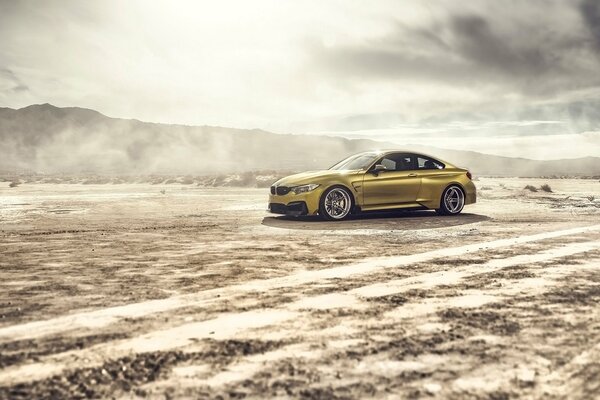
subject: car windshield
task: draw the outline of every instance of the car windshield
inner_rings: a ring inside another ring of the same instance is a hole
[[[373,153],[364,153],[351,156],[339,162],[333,166],[328,169],[333,170],[345,170],[366,169],[375,161],[379,154]]]

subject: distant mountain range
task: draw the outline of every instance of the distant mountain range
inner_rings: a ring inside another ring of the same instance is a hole
[[[82,174],[209,174],[271,169],[300,170],[326,168],[349,154],[372,149],[399,147],[392,144],[368,140],[354,140],[325,136],[278,134],[255,129],[251,130],[206,126],[189,126],[151,123],[135,120],[111,118],[93,110],[78,108],[59,108],[47,103],[18,109],[0,108],[0,172],[24,172]],[[472,170],[474,174],[517,176],[581,175],[589,176],[600,175],[600,157],[590,157],[575,159],[543,161],[503,157],[473,152],[408,145],[404,148],[428,153]]]

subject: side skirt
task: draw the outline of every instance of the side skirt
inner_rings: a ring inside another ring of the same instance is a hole
[[[420,210],[429,209],[429,208],[419,203],[408,203],[404,204],[394,204],[388,205],[366,206],[360,207],[360,211],[373,211],[396,210]]]

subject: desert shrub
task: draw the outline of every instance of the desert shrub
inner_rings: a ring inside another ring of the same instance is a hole
[[[590,202],[594,202],[595,198],[595,196],[591,195],[586,197]]]
[[[215,176],[212,183],[212,186],[221,186],[225,183],[227,176],[222,174],[218,174],[220,175]]]
[[[106,184],[110,183],[110,178],[106,177],[96,176],[95,177],[91,177],[86,179],[82,182],[82,184],[87,185],[91,185]]]
[[[63,183],[62,179],[56,178],[45,178],[41,180],[41,183],[50,184],[59,184]],[[73,180],[68,183],[78,183],[77,181]]]
[[[528,190],[532,192],[536,192],[539,190],[534,186],[530,185],[526,185],[524,189]]]
[[[187,176],[182,178],[181,179],[180,183],[185,185],[189,185],[194,183],[194,179],[191,177]]]
[[[12,187],[16,187],[20,185],[20,181],[12,181],[9,185],[9,187],[14,188]]]
[[[541,186],[540,189],[545,192],[552,193],[552,189],[551,188],[548,184],[545,184]]]

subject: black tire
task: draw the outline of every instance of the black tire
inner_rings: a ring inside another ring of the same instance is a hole
[[[319,202],[319,216],[325,220],[336,221],[342,220],[348,218],[351,214],[354,207],[354,199],[352,193],[348,189],[343,186],[337,186],[329,187],[322,195]],[[328,195],[336,193],[343,197],[339,200],[343,202],[343,212],[336,216],[327,211],[328,207],[330,210],[332,206],[326,207],[326,201],[328,201]]]
[[[461,212],[464,207],[465,201],[465,194],[463,189],[459,185],[454,184],[447,187],[442,194],[440,201],[440,208],[436,209],[437,215],[457,215]]]

